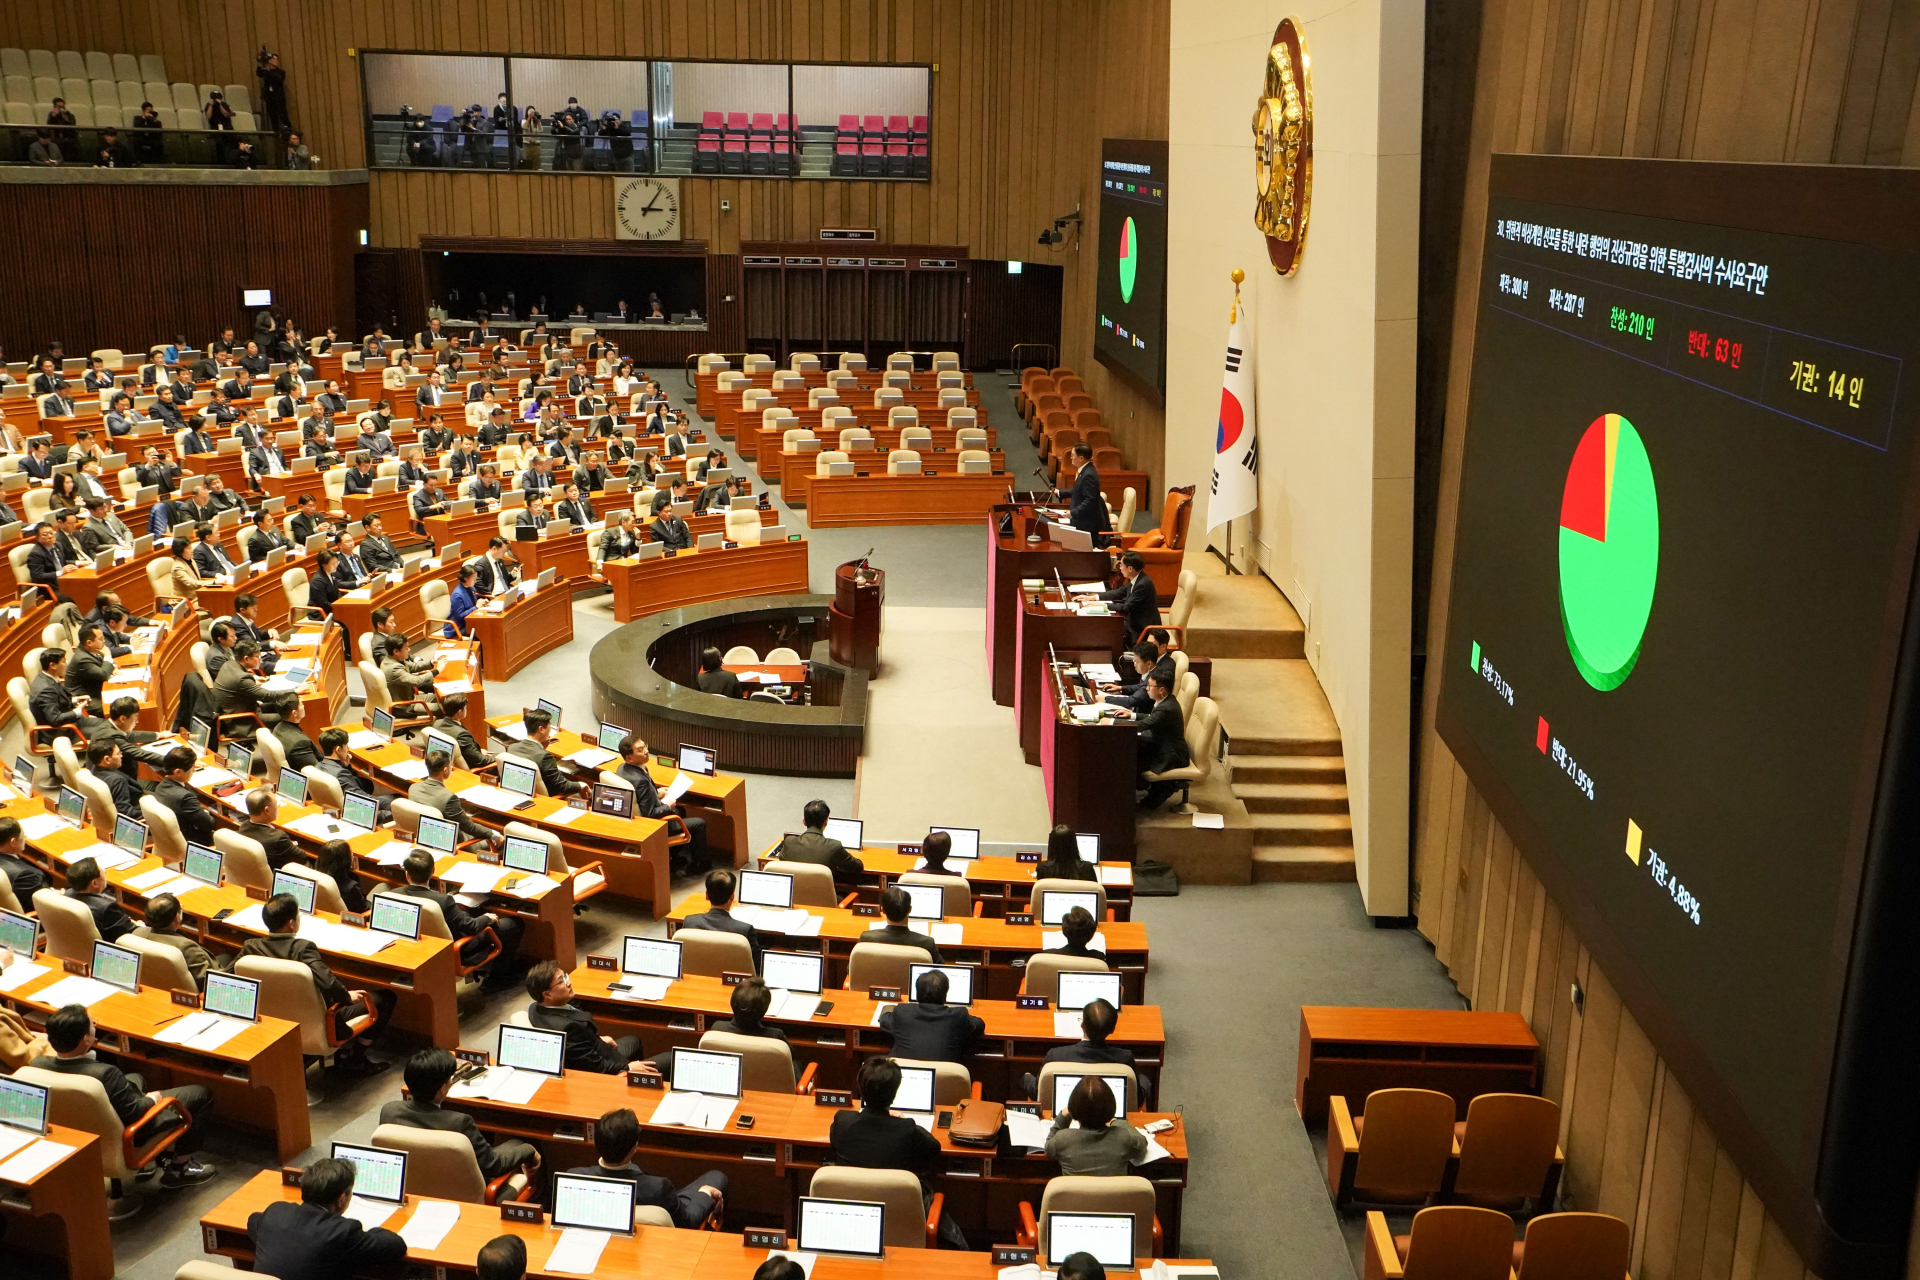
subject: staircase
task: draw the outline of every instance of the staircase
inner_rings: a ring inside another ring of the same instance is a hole
[[[1233,790],[1245,806],[1254,827],[1253,876],[1255,882],[1295,881],[1300,882],[1353,881],[1355,872],[1344,762],[1338,740],[1313,740],[1234,742]]]

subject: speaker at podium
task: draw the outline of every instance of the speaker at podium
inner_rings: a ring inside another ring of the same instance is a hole
[[[851,669],[861,670],[871,678],[878,674],[885,573],[870,566],[865,557],[838,565],[835,574],[835,598],[830,610],[829,635],[829,655],[834,662]]]

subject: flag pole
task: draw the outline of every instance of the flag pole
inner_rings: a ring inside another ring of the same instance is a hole
[[[1234,297],[1230,307],[1229,322],[1230,326],[1237,322],[1240,301],[1240,287],[1246,277],[1243,269],[1236,267],[1231,271],[1230,276],[1234,286]],[[1239,573],[1232,559],[1231,546],[1232,525],[1229,520],[1226,525],[1225,542],[1225,562],[1226,572],[1231,576]]]

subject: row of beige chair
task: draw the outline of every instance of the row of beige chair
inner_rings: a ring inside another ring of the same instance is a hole
[[[954,446],[959,449],[988,449],[989,436],[985,430],[971,424],[975,421],[973,410],[950,410],[948,427],[955,431]],[[785,452],[809,452],[820,447],[821,436],[812,428],[790,427],[783,430],[782,447]],[[870,450],[876,447],[872,430],[858,425],[838,428],[839,448],[844,451]],[[932,447],[933,433],[931,428],[915,425],[900,427],[900,447]],[[829,418],[824,415],[822,429],[831,435],[833,422],[843,420],[838,417]],[[764,425],[775,426],[778,420],[768,419]]]
[[[1330,1098],[1327,1151],[1327,1180],[1336,1207],[1352,1202],[1421,1204],[1437,1197],[1508,1211],[1552,1204],[1564,1158],[1558,1146],[1560,1107],[1550,1099],[1526,1094],[1488,1093],[1473,1098],[1464,1121],[1455,1122],[1456,1104],[1452,1095],[1428,1089],[1400,1088],[1375,1091],[1367,1096],[1363,1115],[1353,1116],[1344,1095]]]
[[[726,650],[722,657],[723,664],[743,664],[798,665],[802,660],[797,650],[787,646],[778,646],[768,651],[764,659],[751,646],[735,645]],[[831,886],[831,874],[829,870],[828,882]],[[822,867],[815,869],[826,870]]]
[[[923,458],[918,450],[897,447],[888,453],[886,466],[888,474],[920,474],[923,469]],[[957,470],[959,474],[992,474],[991,454],[983,449],[962,449],[957,455]],[[836,465],[855,463],[851,453],[838,450],[825,450],[816,455],[815,477],[831,476]]]
[[[1570,1212],[1543,1214],[1529,1220],[1523,1242],[1514,1241],[1514,1222],[1507,1214],[1476,1206],[1452,1205],[1427,1207],[1415,1214],[1408,1235],[1393,1235],[1382,1212],[1369,1212],[1366,1227],[1365,1280],[1528,1280],[1627,1280],[1631,1246],[1631,1227],[1621,1218],[1602,1213]]]

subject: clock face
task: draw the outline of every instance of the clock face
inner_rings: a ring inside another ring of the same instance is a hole
[[[618,239],[677,240],[682,236],[679,183],[677,179],[644,177],[624,181],[616,188],[615,217]]]

